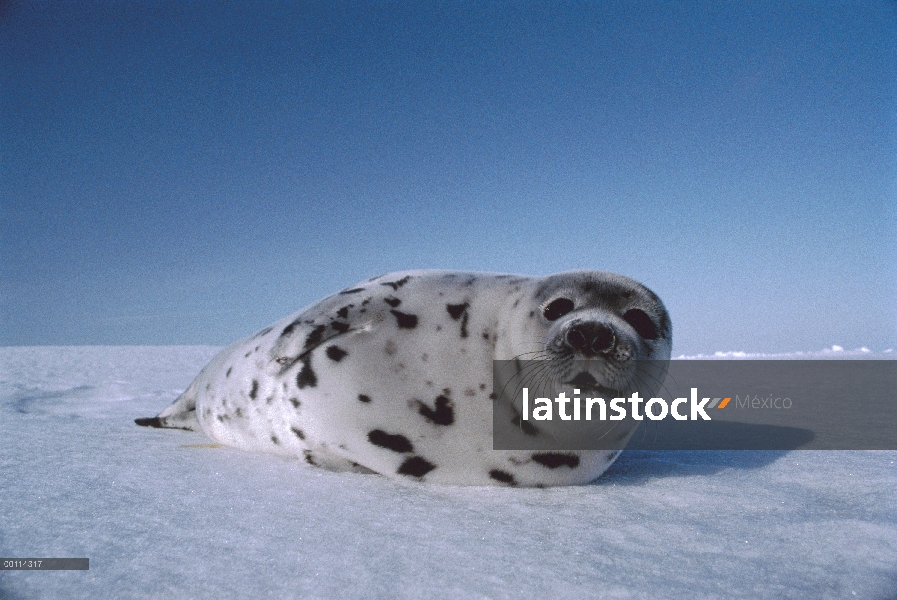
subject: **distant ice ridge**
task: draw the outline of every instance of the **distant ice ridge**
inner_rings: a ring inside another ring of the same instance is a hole
[[[816,351],[803,351],[780,353],[753,353],[741,351],[718,351],[712,354],[680,355],[673,358],[677,360],[806,360],[835,359],[846,360],[866,359],[871,360],[897,360],[897,352],[891,348],[880,351],[874,351],[864,346],[853,350],[845,350],[842,346],[834,345],[830,348]]]

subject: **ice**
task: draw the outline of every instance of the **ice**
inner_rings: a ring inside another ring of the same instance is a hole
[[[688,355],[684,354],[673,357],[678,360],[815,360],[891,360],[895,358],[893,349],[889,348],[879,352],[873,351],[864,346],[853,350],[845,350],[842,346],[834,345],[832,347],[818,351],[800,351],[780,353],[772,353],[737,351],[717,351],[711,354],[696,354]]]
[[[897,452],[821,451],[761,452],[625,452],[609,472],[590,486],[544,489],[442,487],[393,481],[379,476],[326,472],[298,461],[218,447],[199,433],[138,428],[132,419],[155,415],[181,392],[217,349],[209,347],[0,347],[0,554],[4,557],[89,557],[90,571],[0,571],[0,598],[786,598],[895,598],[897,588]]]

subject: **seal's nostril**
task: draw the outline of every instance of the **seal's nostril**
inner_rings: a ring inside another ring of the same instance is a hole
[[[615,347],[616,337],[613,329],[602,323],[588,322],[574,324],[565,334],[565,341],[567,346],[587,356],[591,356],[609,352]]]
[[[584,350],[587,346],[587,342],[586,337],[579,327],[571,327],[566,334],[566,343],[572,348],[576,350]]]
[[[609,351],[614,347],[615,341],[615,337],[612,331],[605,327],[598,327],[592,340],[590,345],[592,352],[596,353],[596,354]]]

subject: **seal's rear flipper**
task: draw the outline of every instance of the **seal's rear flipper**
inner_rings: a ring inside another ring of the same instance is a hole
[[[173,403],[155,417],[135,419],[135,423],[140,426],[158,428],[175,428],[202,432],[196,414],[196,396],[194,383]]]
[[[192,431],[200,431],[198,422],[195,416],[195,410],[187,413],[183,413],[163,418],[158,417],[142,418],[135,419],[134,422],[140,426],[156,428],[174,428]]]

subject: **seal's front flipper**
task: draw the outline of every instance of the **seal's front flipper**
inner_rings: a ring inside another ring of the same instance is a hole
[[[196,414],[196,393],[192,384],[176,401],[155,417],[135,419],[135,423],[140,426],[159,428],[175,428],[202,432]]]

